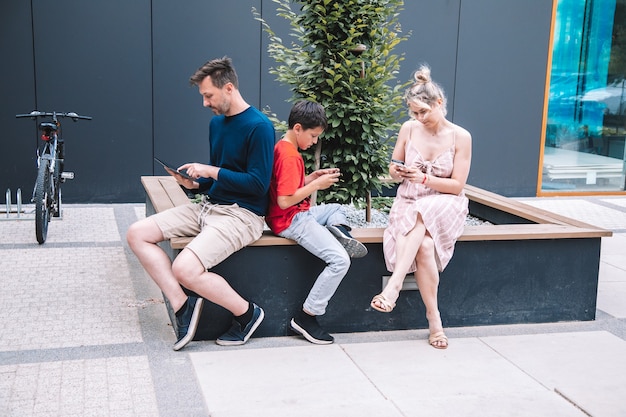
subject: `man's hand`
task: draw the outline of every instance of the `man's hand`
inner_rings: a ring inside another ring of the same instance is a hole
[[[165,168],[166,172],[167,172],[176,179],[177,182],[181,185],[188,189],[194,189],[199,187],[198,183],[189,178],[184,177],[181,173],[170,169],[166,167]]]

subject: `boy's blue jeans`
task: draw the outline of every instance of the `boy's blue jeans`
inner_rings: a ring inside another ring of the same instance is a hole
[[[311,253],[324,261],[327,265],[318,276],[303,305],[304,310],[313,315],[323,315],[330,299],[347,273],[350,266],[350,259],[345,249],[324,225],[346,224],[346,218],[341,204],[324,204],[311,207],[308,211],[299,213],[294,217],[290,226],[278,235],[294,240]]]

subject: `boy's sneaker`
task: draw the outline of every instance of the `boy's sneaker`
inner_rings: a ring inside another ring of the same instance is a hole
[[[240,323],[233,319],[233,323],[230,329],[216,340],[217,345],[227,346],[240,345],[245,344],[252,334],[261,323],[264,318],[264,312],[262,308],[253,303],[253,316],[249,323],[242,330]]]
[[[305,313],[301,313],[293,318],[290,323],[290,327],[296,332],[300,334],[313,344],[333,344],[334,338],[324,330],[320,326],[315,316],[311,316]]]
[[[367,248],[360,242],[352,237],[349,232],[349,227],[344,225],[326,225],[327,229],[333,234],[342,245],[345,249],[348,254],[351,258],[359,258],[365,256],[368,252]]]
[[[186,309],[181,315],[180,317],[176,316],[177,334],[178,339],[172,348],[176,351],[181,349],[189,343],[194,338],[197,327],[202,309],[204,299],[190,296],[189,295]]]

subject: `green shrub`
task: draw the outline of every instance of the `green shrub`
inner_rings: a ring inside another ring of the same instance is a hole
[[[407,84],[395,81],[403,56],[392,53],[394,48],[409,36],[402,34],[398,18],[403,2],[399,0],[315,0],[303,1],[273,0],[277,5],[277,15],[288,20],[293,41],[288,44],[276,35],[254,8],[253,13],[269,37],[268,53],[278,64],[269,70],[280,83],[290,86],[292,103],[304,98],[316,101],[325,107],[329,123],[328,128],[312,151],[303,153],[308,171],[324,167],[339,167],[343,175],[340,182],[335,186],[318,193],[317,201],[349,203],[364,197],[372,190],[381,190],[379,178],[387,173],[389,150],[399,129],[398,116],[403,109],[402,93]],[[278,130],[286,130],[286,123],[269,112]],[[354,51],[361,44],[367,48],[361,53]],[[290,5],[299,5],[300,9],[297,14]]]

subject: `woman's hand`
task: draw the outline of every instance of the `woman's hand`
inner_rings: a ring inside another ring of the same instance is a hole
[[[427,179],[427,174],[423,173],[421,170],[416,167],[406,166],[401,166],[397,165],[395,168],[396,175],[400,178],[408,181],[412,183],[418,183],[422,184],[426,183]]]
[[[404,179],[403,175],[406,169],[406,166],[392,162],[390,165],[389,169],[389,173],[392,178],[397,180],[401,180]]]

